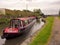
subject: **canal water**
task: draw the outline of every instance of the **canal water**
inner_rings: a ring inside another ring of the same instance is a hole
[[[30,31],[25,34],[22,34],[21,36],[11,39],[7,40],[5,39],[1,39],[1,35],[0,38],[0,45],[19,45],[23,42],[29,37],[32,35],[41,28],[44,24],[45,23],[41,21],[41,20],[40,18],[40,22],[36,22],[36,21],[35,19],[35,24],[33,26],[30,30]]]

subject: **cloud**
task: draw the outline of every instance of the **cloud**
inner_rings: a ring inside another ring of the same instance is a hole
[[[60,0],[52,3],[50,4],[56,4],[60,5]]]
[[[26,9],[26,5],[28,5],[28,8],[29,10],[33,10],[34,8],[37,8],[37,9],[40,8],[45,14],[51,14],[53,12],[54,13],[54,12],[57,13],[60,8],[60,0],[0,0],[0,8],[20,9],[21,10],[21,9]],[[45,12],[45,9],[47,12]],[[51,12],[51,11],[53,11]],[[48,12],[48,13],[47,13]]]
[[[13,3],[18,3],[19,1],[20,0],[15,1],[17,0],[0,0],[0,4],[6,5],[15,4]]]

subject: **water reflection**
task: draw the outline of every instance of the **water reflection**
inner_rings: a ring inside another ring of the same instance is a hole
[[[6,39],[1,39],[1,35],[0,38],[0,45],[3,45],[4,44]]]
[[[43,19],[40,19],[38,23],[37,21],[31,29],[30,34],[31,35],[32,35],[44,25],[44,22],[40,21]]]
[[[13,39],[7,40],[6,40],[4,45],[17,45],[18,43],[22,43],[23,40],[24,42],[24,38],[23,37],[25,36],[21,36]]]

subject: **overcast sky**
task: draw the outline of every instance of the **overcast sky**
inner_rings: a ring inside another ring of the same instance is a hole
[[[29,6],[27,6],[29,10],[37,9],[41,9],[44,14],[58,14],[58,12],[60,8],[60,0],[0,0],[0,8],[4,8],[13,9],[21,10],[26,9],[26,4]]]

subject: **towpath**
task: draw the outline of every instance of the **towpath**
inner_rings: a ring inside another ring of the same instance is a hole
[[[54,18],[54,23],[52,29],[50,40],[49,39],[48,45],[60,45],[60,19],[57,17]]]

